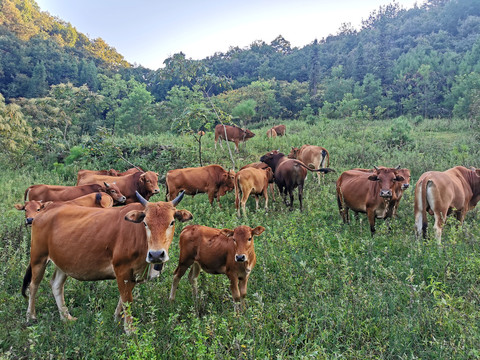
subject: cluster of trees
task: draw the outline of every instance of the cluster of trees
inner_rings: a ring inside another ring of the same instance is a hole
[[[9,127],[9,113],[15,112],[18,129],[27,134],[32,133],[37,145],[70,147],[85,135],[93,135],[100,128],[116,134],[210,129],[217,120],[230,121],[232,117],[242,124],[261,122],[271,118],[301,118],[313,123],[323,118],[356,118],[379,119],[404,115],[428,117],[467,117],[476,120],[480,114],[480,3],[476,0],[429,0],[407,11],[394,2],[371,13],[358,31],[349,24],[343,24],[337,33],[298,49],[280,35],[269,44],[258,40],[243,50],[237,47],[198,61],[187,59],[182,52],[165,60],[163,68],[152,70],[127,64],[123,57],[101,39],[90,40],[71,25],[40,11],[34,0],[0,0],[0,94],[0,126]],[[24,137],[18,136],[12,141],[29,143]]]

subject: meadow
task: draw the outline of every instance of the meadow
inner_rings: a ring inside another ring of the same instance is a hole
[[[37,295],[37,323],[26,323],[27,302],[19,292],[29,260],[30,230],[23,225],[25,215],[12,206],[22,201],[25,188],[36,183],[73,185],[79,168],[111,168],[124,169],[130,167],[113,152],[105,153],[105,148],[113,144],[123,149],[123,157],[145,169],[165,174],[169,169],[198,165],[198,145],[192,136],[166,134],[108,139],[102,142],[89,142],[99,149],[97,156],[83,156],[65,166],[53,166],[54,159],[33,158],[20,166],[4,164],[0,173],[1,200],[0,235],[0,359],[344,359],[471,359],[480,357],[480,215],[478,209],[469,212],[463,226],[457,226],[455,219],[449,217],[439,246],[432,236],[432,221],[429,217],[429,238],[417,241],[414,232],[413,199],[414,185],[419,176],[427,170],[445,170],[457,165],[480,167],[479,131],[467,120],[421,119],[400,119],[378,121],[326,120],[313,125],[300,121],[281,121],[287,125],[287,137],[267,139],[265,133],[274,121],[251,128],[257,135],[235,154],[236,170],[275,148],[287,154],[291,147],[306,144],[319,145],[328,149],[334,173],[327,174],[322,185],[309,174],[305,183],[303,212],[299,212],[296,191],[294,211],[288,211],[278,196],[266,215],[263,209],[256,212],[253,198],[247,202],[247,218],[237,218],[233,191],[221,199],[222,209],[210,205],[205,194],[185,198],[179,207],[191,211],[194,221],[177,225],[168,263],[159,278],[135,287],[132,311],[136,324],[136,332],[129,337],[112,317],[119,298],[116,281],[82,282],[69,278],[65,287],[65,299],[72,315],[79,319],[65,324],[60,319],[49,284],[53,266],[49,265]],[[266,231],[254,240],[258,263],[250,276],[246,311],[235,313],[226,276],[201,273],[199,280],[199,297],[194,299],[186,276],[180,282],[174,303],[167,300],[178,257],[178,235],[187,223],[234,229],[237,225],[264,226]],[[366,216],[362,214],[349,225],[344,225],[339,215],[335,195],[335,182],[341,172],[356,167],[371,168],[375,165],[408,167],[412,174],[411,185],[400,202],[397,216],[387,227],[383,220],[377,220],[377,234],[371,237]],[[203,164],[217,163],[227,168],[233,167],[226,148],[214,150],[212,132],[202,138]],[[164,188],[162,184],[162,194],[152,197],[151,201],[164,201]]]

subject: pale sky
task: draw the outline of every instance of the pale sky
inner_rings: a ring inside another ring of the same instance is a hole
[[[381,6],[392,3],[391,0],[252,0],[221,1],[189,0],[182,1],[146,0],[127,1],[123,0],[36,0],[41,10],[72,24],[72,26],[92,39],[100,37],[113,47],[129,62],[155,70],[163,66],[163,61],[174,54],[181,51],[190,59],[203,59],[217,52],[226,52],[231,47],[245,48],[257,40],[263,40],[268,44],[280,34],[295,47],[300,48],[312,42],[337,33],[342,23],[351,23],[354,28],[359,29],[362,21]],[[416,2],[420,7],[424,0],[396,0],[402,8],[411,9]]]

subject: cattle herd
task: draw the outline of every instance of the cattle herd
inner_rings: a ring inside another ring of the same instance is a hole
[[[288,156],[276,150],[264,154],[258,162],[246,165],[236,173],[217,165],[170,170],[166,175],[166,201],[150,202],[150,197],[160,192],[157,173],[134,167],[123,173],[113,170],[79,170],[76,186],[32,185],[26,189],[23,204],[15,204],[16,209],[25,211],[25,223],[31,227],[31,241],[30,262],[23,280],[22,293],[26,298],[29,289],[27,320],[36,320],[35,295],[50,259],[54,263],[55,269],[50,283],[62,320],[73,320],[64,301],[64,284],[68,276],[85,281],[116,279],[120,295],[115,315],[118,319],[123,316],[125,332],[131,329],[132,317],[124,312],[126,303],[132,303],[132,291],[136,283],[157,277],[169,256],[168,251],[173,239],[176,221],[185,222],[194,218],[189,211],[176,209],[184,195],[207,194],[211,205],[215,198],[220,207],[220,197],[231,191],[235,190],[235,206],[239,217],[246,214],[246,202],[252,193],[255,197],[258,210],[260,195],[265,198],[265,210],[268,211],[268,188],[274,198],[274,182],[286,205],[293,209],[293,191],[296,187],[301,211],[304,182],[308,171],[317,172],[319,184],[323,175],[335,171],[329,168],[329,152],[321,146],[304,145],[299,148],[293,147]],[[239,303],[244,307],[248,279],[255,264],[254,237],[262,234],[266,228],[259,226],[252,228],[243,225],[233,229],[217,229],[199,225],[188,225],[180,233],[180,254],[170,293],[170,301],[174,300],[178,283],[187,270],[191,268],[188,278],[197,294],[197,278],[201,270],[214,274],[224,274],[230,279],[230,288],[235,306]],[[375,232],[375,219],[394,218],[403,194],[410,184],[410,170],[399,166],[394,168],[375,166],[371,169],[356,168],[341,173],[336,183],[336,196],[340,215],[344,223],[350,223],[349,210],[367,215],[372,236]],[[474,208],[480,199],[480,169],[457,166],[444,172],[429,171],[420,176],[415,188],[414,209],[416,235],[426,237],[427,225],[427,213],[434,216],[435,237],[440,243],[445,217],[453,213],[459,221],[463,222],[466,212]],[[254,136],[249,130],[227,125],[216,125],[215,130],[215,147],[218,140],[233,141],[238,152],[238,144]],[[285,136],[285,125],[277,125],[267,132],[268,137]]]

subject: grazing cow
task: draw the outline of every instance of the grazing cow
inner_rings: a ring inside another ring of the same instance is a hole
[[[256,163],[251,163],[246,165],[239,169],[241,170],[251,167],[259,169],[264,169],[269,168],[271,169],[266,163],[262,162],[254,162]],[[275,203],[275,191],[274,182],[273,169],[272,172],[272,176],[273,177],[269,178],[269,187],[272,197],[272,199]]]
[[[158,181],[158,174],[151,171],[139,172],[123,176],[116,177],[104,175],[98,175],[92,174],[81,179],[76,185],[87,184],[100,184],[104,182],[115,182],[126,198],[126,204],[138,201],[135,192],[138,191],[143,198],[149,200],[151,196],[160,192]]]
[[[427,231],[427,212],[434,217],[435,221],[434,226],[436,238],[439,244],[441,240],[442,230],[448,215],[453,214],[462,224],[467,211],[472,210],[476,205],[480,199],[480,169],[473,168],[469,169],[462,166],[457,166],[443,172],[435,171],[429,171],[421,175],[416,184],[415,190],[414,211],[417,237],[422,234],[425,239]]]
[[[208,166],[189,168],[171,170],[167,172],[166,179],[166,199],[171,200],[181,191],[185,191],[185,194],[194,196],[199,193],[207,193],[210,204],[213,205],[213,201],[216,196],[219,207],[221,207],[220,201],[220,197],[225,195],[228,192],[234,189],[234,185],[235,171],[227,171],[219,165],[208,165]]]
[[[329,166],[329,155],[328,151],[324,148],[319,146],[307,145],[303,145],[301,148],[293,147],[288,155],[288,158],[297,159],[301,161],[306,165],[311,168],[316,169],[327,167]],[[318,183],[322,182],[320,173],[317,173],[318,179]]]
[[[259,195],[263,195],[265,199],[265,211],[268,211],[268,195],[267,191],[270,178],[273,179],[273,173],[271,168],[267,166],[265,169],[260,169],[249,167],[239,171],[235,176],[235,204],[237,211],[239,217],[240,215],[240,203],[243,210],[243,215],[246,216],[246,203],[250,194],[252,193],[255,195],[256,207],[257,211],[259,207]],[[242,198],[240,202],[240,193],[242,193]]]
[[[271,129],[267,130],[267,137],[270,138],[275,138],[277,137],[277,133],[272,127]]]
[[[63,320],[76,320],[70,314],[64,300],[64,284],[68,276],[83,281],[91,281],[116,279],[120,294],[120,298],[115,313],[116,318],[119,319],[125,304],[133,301],[132,291],[135,284],[155,276],[169,258],[168,250],[174,236],[175,220],[183,222],[192,219],[192,214],[185,210],[177,210],[176,206],[184,195],[182,194],[171,202],[162,202],[150,203],[137,192],[140,203],[133,203],[125,206],[105,209],[83,207],[77,205],[65,204],[40,213],[32,224],[31,247],[31,258],[23,282],[22,293],[26,298],[26,289],[30,291],[27,320],[36,320],[35,296],[49,259],[55,264],[55,270],[50,282],[60,315]],[[124,327],[128,333],[132,322],[132,317],[124,313]]]
[[[199,225],[191,225],[185,227],[181,233],[179,242],[180,248],[179,264],[175,271],[169,299],[174,301],[178,283],[189,267],[193,265],[188,276],[193,288],[194,296],[197,297],[197,279],[201,269],[211,274],[226,274],[230,281],[230,287],[233,299],[237,304],[240,300],[243,308],[247,291],[247,281],[256,262],[253,237],[262,234],[266,228],[259,226],[253,229],[247,226],[239,226],[233,230],[227,229],[217,229]]]
[[[300,209],[302,212],[303,206],[302,202],[304,181],[307,173],[307,171],[328,173],[329,172],[334,172],[334,169],[322,168],[313,170],[309,168],[301,161],[287,158],[284,154],[276,150],[263,155],[260,159],[260,161],[264,162],[271,167],[274,173],[274,178],[280,193],[282,196],[286,205],[288,206],[286,196],[288,191],[290,198],[290,210],[293,210],[293,190],[298,186],[298,194],[300,205]]]
[[[244,129],[234,126],[219,124],[215,126],[215,150],[217,146],[217,140],[220,140],[220,145],[223,150],[222,140],[226,140],[234,142],[235,144],[236,151],[239,152],[238,146],[239,142],[246,142],[246,140],[255,136],[255,134],[248,129]]]
[[[81,206],[107,208],[112,207],[114,202],[111,196],[105,193],[99,192],[85,195],[75,199],[64,202],[62,201],[48,201],[46,202],[33,200],[27,201],[23,204],[15,204],[14,207],[18,210],[25,211],[25,223],[27,226],[32,224],[35,217],[41,210],[50,208],[51,204],[66,204],[64,203],[75,204]]]
[[[338,179],[336,185],[337,199],[338,207],[344,223],[350,223],[349,212],[349,208],[356,212],[366,213],[369,221],[372,237],[375,232],[375,219],[380,217],[384,219],[391,216],[391,212],[389,213],[391,206],[390,202],[396,198],[395,191],[396,183],[404,180],[403,176],[397,174],[397,169],[391,168],[376,168],[374,173],[355,170],[349,170],[342,173]]]
[[[142,168],[134,167],[122,172],[120,172],[114,169],[106,170],[86,170],[82,169],[77,172],[77,184],[83,177],[87,177],[91,175],[96,175],[119,176],[123,176],[132,174],[138,172],[143,172]]]
[[[273,126],[272,128],[276,133],[279,136],[285,136],[286,132],[286,126],[284,125],[276,125],[278,126]]]
[[[34,200],[46,202],[47,201],[69,201],[88,194],[99,192],[104,192],[111,196],[116,203],[125,203],[126,198],[115,181],[107,182],[108,180],[93,184],[93,183],[74,186],[47,185],[43,184],[32,185],[25,190],[24,201],[30,201]]]

